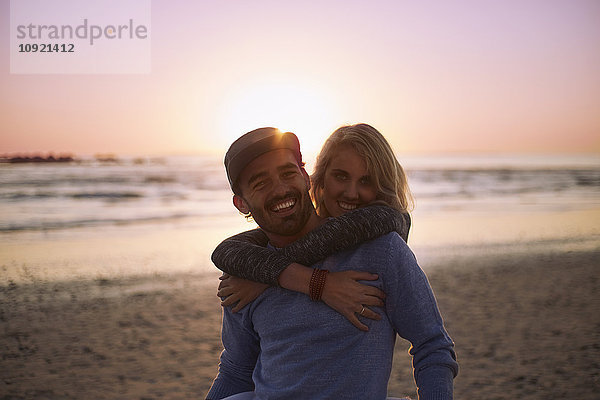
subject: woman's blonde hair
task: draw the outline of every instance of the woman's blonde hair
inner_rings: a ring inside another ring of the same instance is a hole
[[[329,215],[324,203],[323,194],[325,175],[328,166],[340,146],[349,144],[365,161],[368,172],[377,191],[377,200],[382,200],[395,209],[407,212],[413,209],[413,198],[408,185],[406,174],[396,158],[390,145],[380,132],[370,125],[361,123],[354,125],[340,127],[329,136],[317,157],[314,172],[311,177],[311,188],[310,193],[318,213],[323,216]]]

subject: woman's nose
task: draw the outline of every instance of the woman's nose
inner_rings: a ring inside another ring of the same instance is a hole
[[[358,191],[356,183],[350,182],[346,187],[344,192],[344,196],[348,199],[353,200],[358,198]]]

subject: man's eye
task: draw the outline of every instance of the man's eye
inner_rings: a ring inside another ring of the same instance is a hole
[[[296,174],[296,172],[294,171],[287,171],[289,172],[284,172],[283,175],[284,178],[290,178],[295,176]]]
[[[253,187],[254,190],[263,188],[266,184],[266,182],[264,181],[260,181],[256,183]]]

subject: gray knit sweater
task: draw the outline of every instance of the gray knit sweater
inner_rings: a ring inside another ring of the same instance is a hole
[[[215,265],[224,272],[243,278],[268,284],[272,286],[278,286],[278,278],[281,272],[293,262],[309,266],[343,250],[348,249],[391,232],[396,231],[406,242],[411,223],[410,215],[384,205],[376,204],[354,210],[336,218],[330,218],[323,224],[310,232],[300,239],[278,251],[274,251],[267,248],[268,239],[265,233],[260,229],[250,230],[231,237],[220,243],[214,251],[211,258]]]

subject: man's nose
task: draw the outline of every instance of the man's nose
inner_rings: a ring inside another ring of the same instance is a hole
[[[274,195],[282,195],[288,192],[289,190],[289,184],[283,180],[279,178],[277,178],[274,183],[273,192]]]

